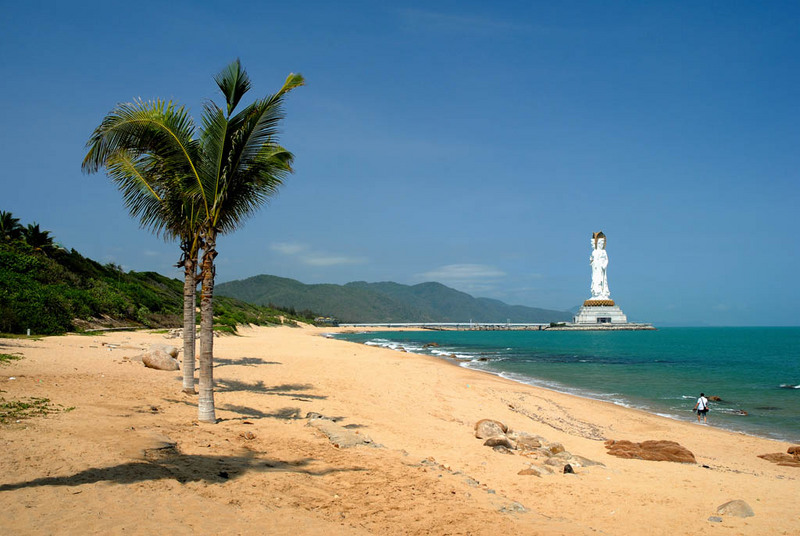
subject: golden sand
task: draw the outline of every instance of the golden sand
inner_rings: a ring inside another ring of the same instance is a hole
[[[431,358],[324,338],[325,328],[245,328],[240,335],[215,339],[217,424],[196,423],[196,397],[181,393],[181,373],[150,370],[130,359],[153,343],[181,344],[154,333],[116,333],[99,336],[68,336],[29,340],[0,339],[0,353],[21,354],[25,358],[0,367],[0,398],[43,397],[62,407],[75,409],[0,426],[0,534],[321,534],[475,534],[752,535],[800,534],[800,468],[778,466],[757,456],[786,451],[790,445],[695,424],[692,413],[682,422],[516,383]],[[474,423],[483,418],[497,419],[515,430],[539,435],[601,465],[575,468],[575,474],[520,475],[533,461],[524,455],[496,452],[474,436]],[[695,453],[697,465],[622,459],[607,454],[603,440],[673,440]],[[312,412],[336,420],[324,422],[350,438],[366,438],[364,445],[344,448],[306,417]],[[756,516],[743,518],[717,514],[717,507],[736,498],[748,502]]]

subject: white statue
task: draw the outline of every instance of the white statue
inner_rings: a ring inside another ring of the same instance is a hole
[[[610,294],[607,277],[608,256],[605,249],[606,243],[605,235],[601,232],[594,233],[591,241],[592,249],[592,253],[590,259],[592,269],[591,296],[591,300],[606,300],[610,299]]]

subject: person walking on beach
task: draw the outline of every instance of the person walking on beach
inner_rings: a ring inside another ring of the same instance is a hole
[[[708,410],[708,400],[703,393],[701,393],[694,408],[697,414],[697,418],[698,422],[701,422],[701,417],[703,424],[707,423],[707,417],[706,417]]]

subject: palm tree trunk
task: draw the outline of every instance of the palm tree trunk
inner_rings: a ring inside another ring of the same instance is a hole
[[[183,392],[189,394],[196,394],[194,377],[195,361],[196,315],[195,311],[196,305],[196,293],[197,277],[196,272],[197,258],[196,254],[192,256],[187,254],[184,264],[185,273],[184,290],[183,327]]]
[[[201,316],[199,369],[198,420],[202,422],[216,422],[214,400],[213,361],[213,292],[215,271],[214,264],[214,259],[217,254],[215,247],[216,241],[216,233],[212,230],[206,238],[202,262]]]

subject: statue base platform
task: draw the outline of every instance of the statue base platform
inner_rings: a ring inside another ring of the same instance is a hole
[[[573,324],[579,325],[618,324],[628,324],[627,316],[622,311],[620,307],[610,300],[587,300],[577,313],[573,319]],[[608,306],[606,302],[612,302]],[[591,302],[602,302],[597,304]]]
[[[588,307],[609,306],[614,306],[615,302],[610,299],[590,299],[585,301],[583,305]]]

